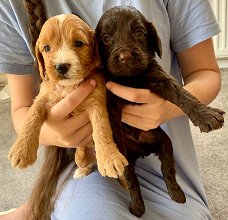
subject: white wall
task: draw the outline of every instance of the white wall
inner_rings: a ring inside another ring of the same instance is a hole
[[[213,38],[216,56],[218,60],[219,66],[222,68],[228,68],[228,0],[210,0],[210,1],[216,17],[220,25],[221,29],[221,33],[216,36]]]

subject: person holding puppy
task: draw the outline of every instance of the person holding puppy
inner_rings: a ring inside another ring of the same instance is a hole
[[[220,75],[213,48],[212,37],[220,31],[208,0],[186,0],[182,1],[166,0],[151,1],[147,0],[113,1],[88,0],[78,1],[56,1],[54,7],[50,1],[45,0],[46,14],[50,17],[62,13],[76,13],[91,26],[95,28],[100,17],[106,10],[117,5],[129,5],[133,6],[142,12],[148,20],[153,22],[161,39],[163,54],[162,59],[156,59],[165,71],[171,74],[181,83],[183,79],[185,89],[198,98],[201,102],[208,104],[216,97],[220,88]],[[130,101],[144,103],[143,105],[127,106],[123,109],[122,121],[132,126],[145,130],[153,129],[160,125],[167,133],[172,140],[178,180],[187,197],[187,201],[184,205],[176,203],[170,199],[167,193],[165,184],[160,171],[160,165],[158,159],[153,155],[137,161],[136,168],[146,207],[146,212],[141,219],[173,219],[177,220],[192,219],[211,219],[207,201],[203,188],[198,168],[197,161],[187,118],[181,110],[171,103],[145,90],[126,87],[109,81],[106,87],[114,94]],[[28,111],[37,93],[36,86],[38,78],[33,67],[34,58],[32,55],[27,32],[27,25],[26,12],[21,2],[14,0],[5,0],[0,3],[1,29],[0,58],[0,72],[7,73],[11,96],[12,116],[16,132],[19,132]],[[51,214],[51,219],[118,219],[123,220],[138,219],[128,211],[129,197],[116,180],[108,178],[103,178],[95,171],[82,180],[75,180],[70,176],[62,187],[59,194],[54,196],[55,202],[54,209]],[[67,116],[95,89],[96,82],[88,80],[49,110],[47,120],[41,129],[40,145],[54,145],[66,148],[76,148],[83,143],[83,145],[90,142],[92,138],[92,131],[91,124],[85,112],[76,118]],[[22,206],[12,213],[1,217],[0,219],[25,219],[28,203]],[[70,165],[60,177],[59,182],[63,182],[70,171]],[[210,88],[205,91],[205,87]]]

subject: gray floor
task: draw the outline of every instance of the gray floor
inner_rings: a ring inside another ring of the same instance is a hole
[[[225,126],[221,129],[207,134],[199,132],[198,128],[192,126],[193,137],[197,153],[202,178],[212,214],[215,220],[228,220],[228,70],[222,72],[222,87],[220,92],[216,99],[210,105],[216,107],[223,109],[226,113],[225,118]]]
[[[205,189],[213,216],[215,220],[224,220],[228,219],[228,149],[228,124],[227,113],[225,119],[225,125],[221,130],[210,132],[212,133],[206,134],[200,133],[199,129],[192,126],[192,131],[198,157],[199,164]],[[34,166],[24,171],[15,170],[11,168],[9,161],[7,159],[7,155],[10,148],[15,139],[15,134],[12,125],[10,114],[10,105],[9,100],[0,101],[0,212],[10,208],[17,207],[25,201],[30,191],[35,178],[35,176],[39,168],[42,156],[42,148],[39,153],[38,160]],[[221,108],[228,112],[228,71],[222,71],[222,88],[220,93],[216,99],[211,105]],[[0,82],[0,91],[2,87],[1,79]]]

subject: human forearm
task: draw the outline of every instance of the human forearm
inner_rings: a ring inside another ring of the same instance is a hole
[[[184,51],[177,53],[178,60],[182,73],[184,81],[184,89],[185,89],[198,99],[198,100],[207,105],[216,97],[220,89],[221,85],[221,79],[220,72],[215,56],[213,46],[213,42],[211,38],[210,38]],[[169,111],[167,113],[167,120],[184,114],[182,111],[172,104],[168,103],[168,107]]]
[[[221,84],[221,80],[220,71],[216,59],[213,47],[213,42],[211,38],[198,44],[187,50],[178,53],[177,56],[180,67],[181,68],[184,81],[184,88],[188,90],[192,95],[196,96],[199,100],[205,104],[209,104],[217,95],[220,89]]]
[[[14,128],[17,134],[19,134],[22,129],[23,125],[25,120],[30,107],[22,107],[16,110],[12,109],[11,110],[12,119],[14,127]]]
[[[186,90],[191,94],[196,97],[199,101],[207,105],[211,103],[214,100],[218,93],[220,89],[221,85],[221,78],[220,73],[215,71],[209,70],[202,70],[191,74],[185,80],[185,85],[182,87]],[[169,102],[167,102],[166,120],[170,120],[171,119],[179,116],[184,115],[183,111],[175,105]]]
[[[25,121],[30,107],[22,107],[16,110],[17,111],[12,111],[12,118],[14,127],[17,134],[19,134],[21,131],[23,127],[23,125]],[[40,143],[41,145],[45,145],[49,142],[48,141],[46,137],[47,131],[48,133],[47,129],[41,129],[40,138]]]
[[[14,126],[17,133],[19,133],[22,128],[24,122],[27,115],[29,109],[33,102],[33,100],[37,93],[38,83],[38,79],[35,75],[35,74],[26,75],[22,74],[23,75],[8,74],[7,76],[11,97],[11,112],[13,123]]]
[[[203,103],[207,105],[208,104],[209,104],[214,100],[218,93],[221,87],[221,78],[219,70],[216,72],[217,71],[207,70],[202,70],[192,74],[185,80],[185,84],[184,88],[197,98]]]

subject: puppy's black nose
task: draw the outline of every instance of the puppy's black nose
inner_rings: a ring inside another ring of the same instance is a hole
[[[70,64],[66,63],[58,63],[58,65],[57,63],[55,67],[58,72],[58,73],[63,74],[64,74],[69,70]]]
[[[126,63],[130,61],[132,57],[131,53],[128,51],[124,51],[120,53],[119,57],[119,61],[123,63]]]

